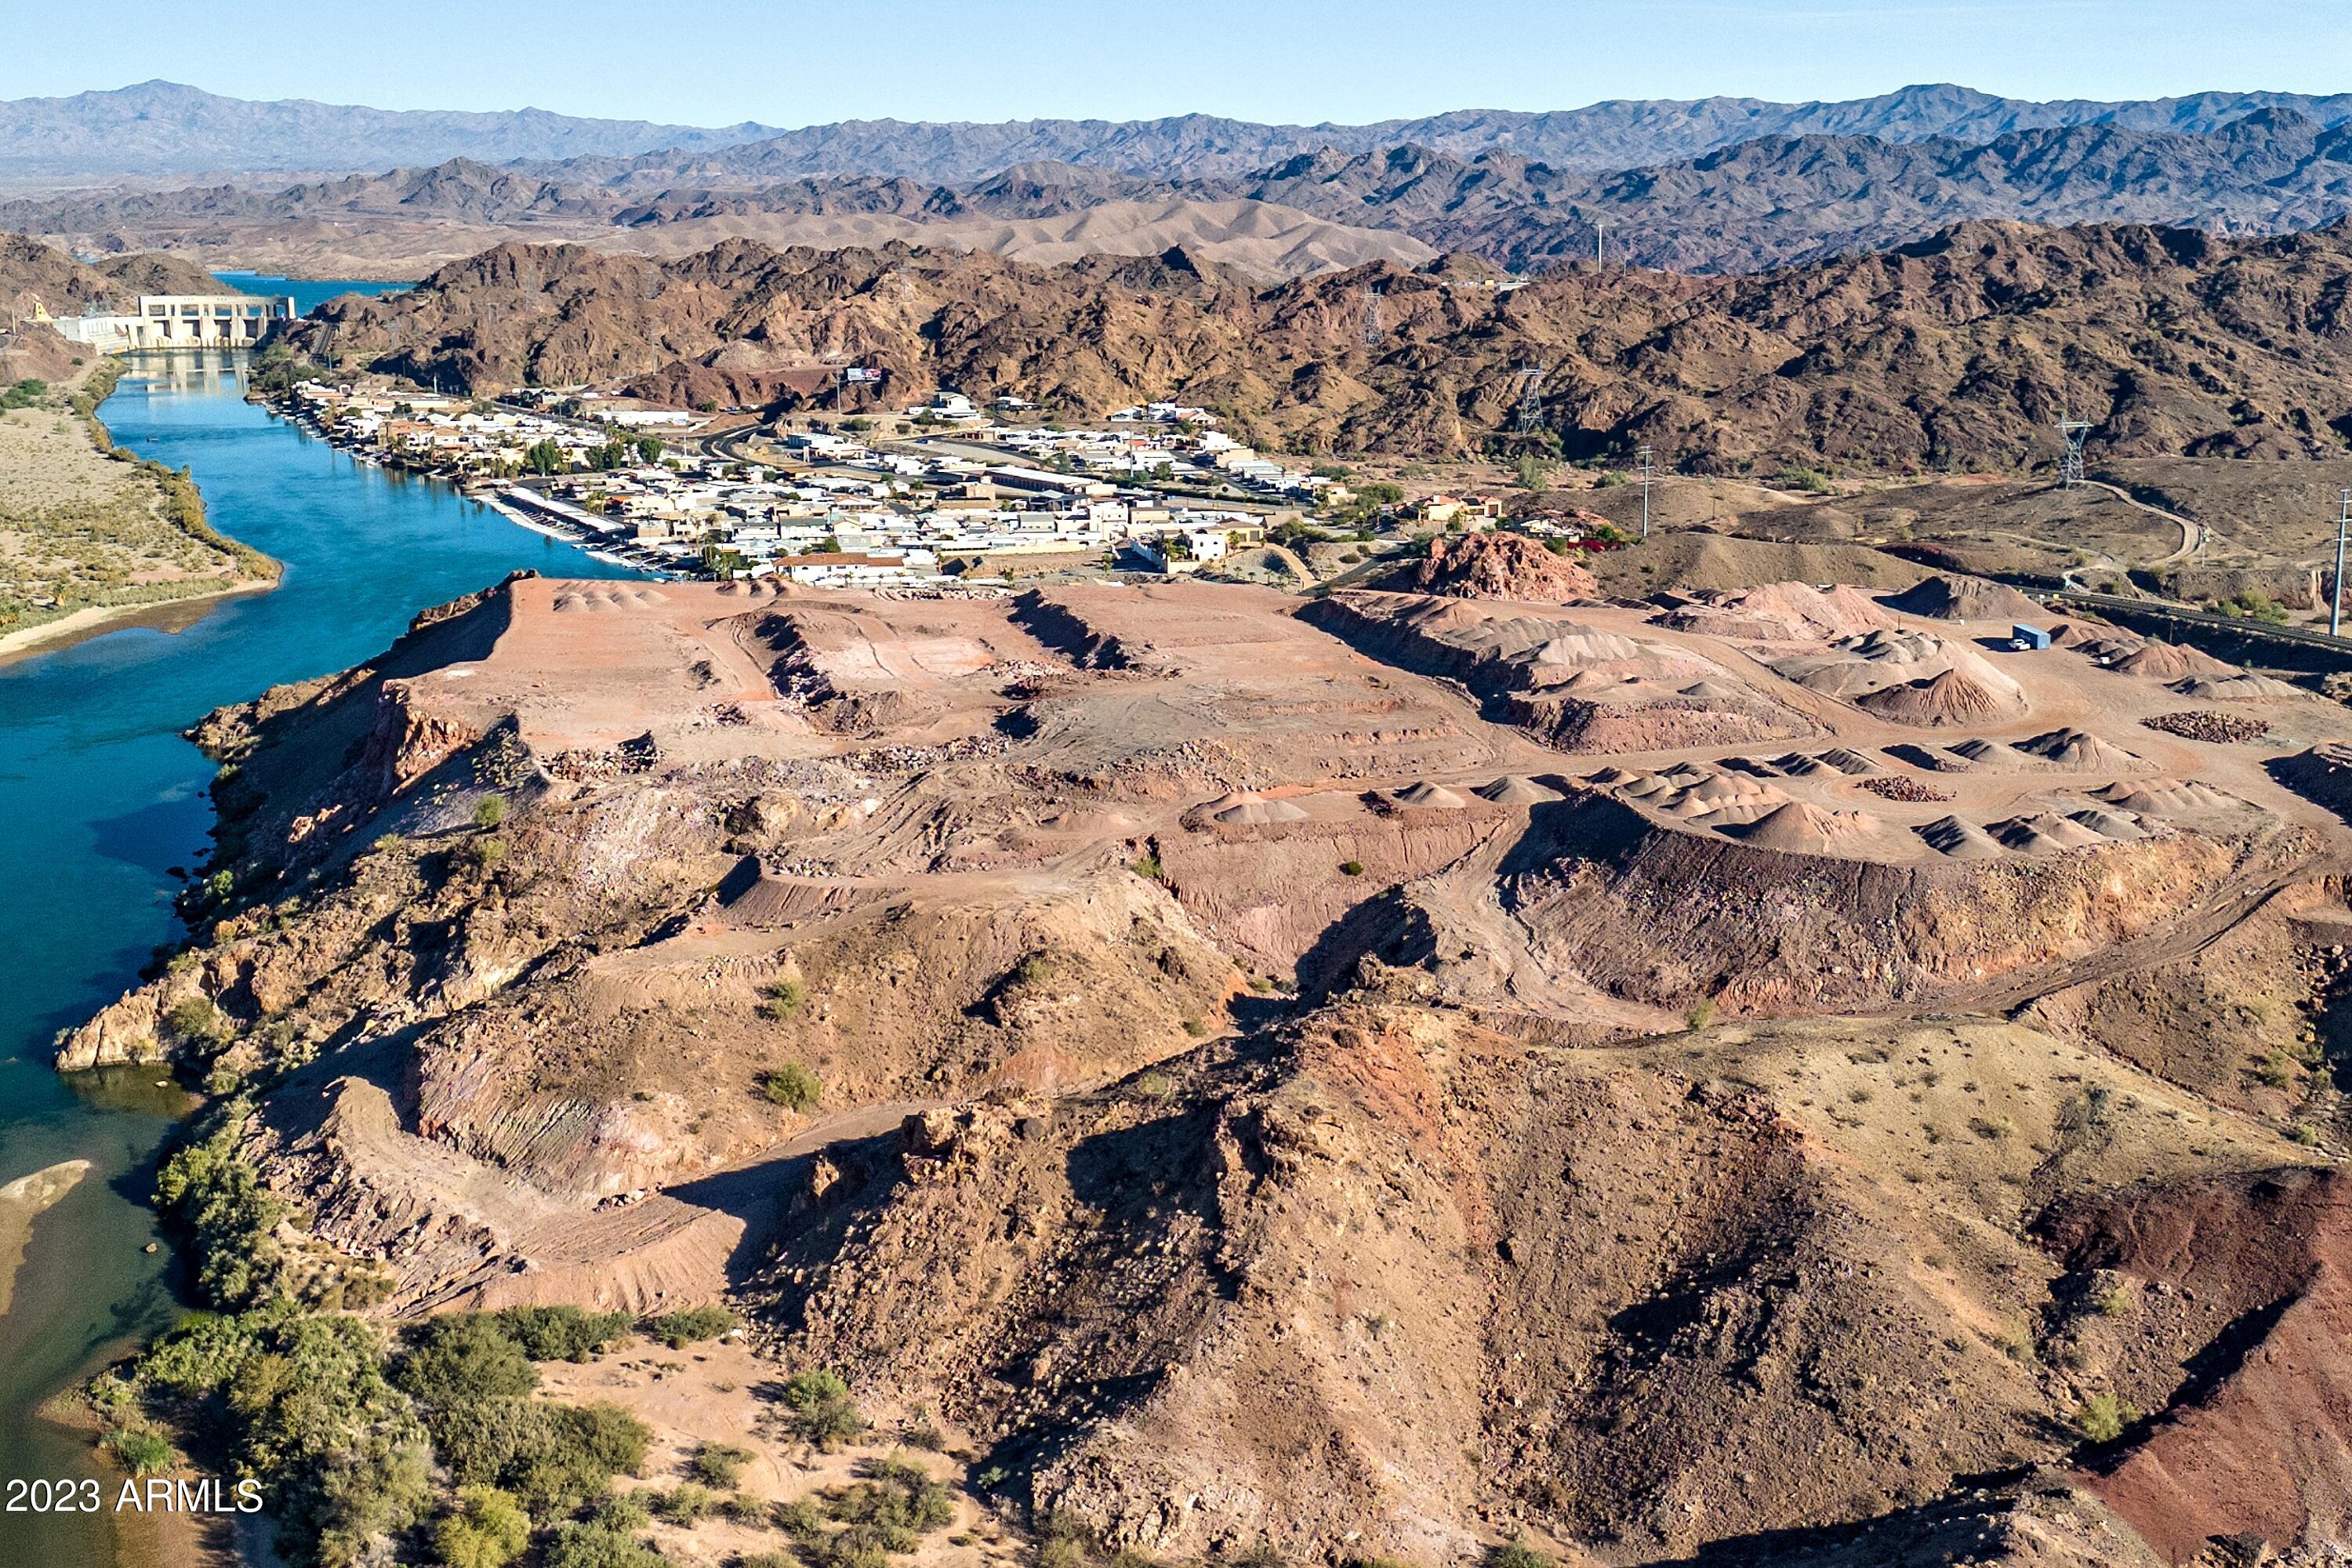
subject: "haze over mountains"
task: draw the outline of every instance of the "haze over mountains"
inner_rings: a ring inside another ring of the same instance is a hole
[[[699,163],[666,160],[677,178],[891,174],[936,182],[968,182],[1023,162],[1062,161],[1164,179],[1229,176],[1323,148],[1356,153],[1411,143],[1462,157],[1495,149],[1559,166],[1598,170],[1670,162],[1764,136],[1868,136],[1898,142],[1941,137],[1979,143],[2015,131],[2094,124],[2149,131],[2210,132],[2262,109],[2289,109],[2326,126],[2352,118],[2352,97],[2249,91],[2129,101],[2011,100],[1949,85],[1916,86],[1858,100],[1789,104],[1726,96],[1696,100],[1618,100],[1563,110],[1467,110],[1363,125],[1272,125],[1197,114],[1130,121],[1047,120],[1000,123],[851,121],[785,131],[752,122],[710,129],[572,117],[532,109],[500,112],[391,111],[295,100],[255,103],[156,79],[115,90],[0,102],[0,179],[376,169],[466,157],[489,162],[742,150]]]

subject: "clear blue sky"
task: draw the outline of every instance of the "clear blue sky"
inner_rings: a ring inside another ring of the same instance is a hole
[[[38,9],[20,0],[0,51],[0,98],[59,95],[158,76],[241,97],[304,97],[393,108],[520,109],[701,124],[752,120],[789,126],[861,117],[992,120],[1054,116],[1132,118],[1197,110],[1256,120],[1361,121],[1467,107],[1563,108],[1605,99],[1736,94],[1785,100],[1857,97],[1918,81],[1954,81],[2018,97],[2148,98],[2207,89],[2352,89],[2352,0],[738,0],[404,1],[394,3],[103,0]],[[73,26],[44,36],[39,21],[68,15]]]

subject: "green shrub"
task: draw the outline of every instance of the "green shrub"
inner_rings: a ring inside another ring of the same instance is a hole
[[[1147,852],[1133,862],[1130,868],[1136,876],[1149,881],[1158,882],[1164,881],[1164,875],[1160,861],[1155,853]]]
[[[132,1476],[142,1477],[168,1469],[174,1461],[171,1443],[161,1433],[146,1426],[130,1426],[109,1433],[101,1441],[101,1447]]]
[[[434,1542],[441,1561],[454,1568],[502,1568],[520,1554],[530,1542],[530,1520],[514,1499],[490,1487],[470,1486],[457,1489],[455,1506],[435,1526]]]
[[[805,992],[803,983],[793,978],[781,978],[771,983],[765,987],[759,1009],[761,1016],[777,1022],[785,1022],[797,1016],[804,1005]]]
[[[517,1398],[536,1389],[539,1376],[517,1341],[491,1315],[458,1312],[431,1319],[413,1331],[414,1347],[400,1364],[394,1379],[402,1389],[427,1407],[451,1407],[489,1400]]]
[[[631,1539],[627,1534],[598,1525],[572,1523],[561,1526],[553,1535],[542,1558],[543,1568],[674,1568],[663,1556]]]
[[[846,1384],[837,1375],[825,1370],[797,1373],[784,1386],[783,1401],[793,1413],[793,1426],[800,1437],[824,1451],[832,1452],[864,1431],[866,1423],[853,1404]]]
[[[635,1317],[628,1312],[590,1313],[575,1306],[509,1307],[497,1314],[497,1321],[530,1360],[583,1363],[632,1333]]]
[[[615,1531],[625,1532],[646,1527],[650,1521],[650,1511],[643,1494],[638,1492],[611,1492],[596,1501],[590,1514],[591,1522]]]
[[[708,1516],[713,1509],[716,1500],[710,1491],[698,1485],[684,1482],[661,1498],[660,1511],[665,1519],[681,1526],[690,1527]]]
[[[773,1515],[775,1525],[798,1542],[808,1542],[822,1538],[824,1514],[814,1499],[804,1497],[790,1502],[776,1505]]]
[[[2309,1123],[2301,1123],[2293,1128],[2289,1134],[2290,1139],[2297,1144],[2305,1146],[2315,1146],[2321,1142],[2321,1135],[2317,1127]]]
[[[252,1315],[226,1315],[194,1311],[142,1354],[133,1375],[139,1387],[171,1399],[194,1400],[220,1391],[260,1344],[260,1332]]]
[[[740,1483],[742,1469],[754,1457],[750,1450],[731,1444],[703,1442],[698,1447],[690,1462],[691,1470],[698,1481],[715,1489],[734,1490]]]
[[[2126,1285],[2118,1284],[2102,1294],[2096,1300],[2096,1309],[2102,1316],[2123,1316],[2130,1310],[2135,1300],[2133,1292]]]
[[[723,1306],[709,1305],[642,1320],[640,1331],[674,1350],[694,1342],[713,1339],[736,1327],[739,1321],[737,1313]]]
[[[164,1021],[180,1041],[209,1058],[236,1042],[236,1026],[210,997],[195,996],[182,1000],[165,1013]]]
[[[467,858],[475,868],[485,871],[493,870],[502,864],[508,855],[508,846],[504,839],[497,837],[486,837],[470,840],[466,847]]]
[[[1515,1538],[1512,1542],[1490,1549],[1486,1559],[1486,1568],[1553,1568],[1552,1559],[1528,1546],[1522,1538]]]
[[[285,1292],[283,1250],[274,1233],[286,1212],[284,1204],[265,1190],[237,1145],[250,1106],[236,1100],[220,1112],[205,1136],[173,1152],[157,1173],[155,1205],[189,1237],[197,1260],[195,1280],[198,1295],[210,1306],[230,1311],[257,1305]]]
[[[1350,878],[1360,877],[1366,868],[1360,861],[1350,859],[1341,863],[1339,868],[1343,875]]]
[[[2076,1425],[2086,1439],[2094,1443],[2109,1443],[2120,1437],[2124,1430],[2140,1418],[2139,1411],[2122,1404],[2113,1394],[2098,1394],[2084,1401],[2076,1412]]]
[[[509,814],[509,806],[507,798],[499,794],[484,795],[478,802],[473,814],[474,826],[486,829],[494,829],[504,823]]]
[[[804,1112],[814,1108],[821,1100],[822,1083],[817,1077],[797,1062],[788,1062],[761,1076],[761,1095],[772,1103],[799,1112]]]
[[[1685,1013],[1685,1026],[1695,1030],[1707,1027],[1714,1021],[1717,1011],[1717,1004],[1712,997],[1702,997]]]

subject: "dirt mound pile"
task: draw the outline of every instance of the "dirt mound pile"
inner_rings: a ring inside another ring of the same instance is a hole
[[[1959,622],[1996,621],[2010,624],[2041,616],[2042,607],[2020,591],[1983,578],[1962,575],[1938,575],[1928,578],[1906,591],[1878,601],[1892,610],[1920,617]]]
[[[1971,737],[1943,748],[1947,752],[1961,761],[1969,770],[1992,772],[2021,772],[2039,766],[2038,759],[2007,743]]]
[[[1561,750],[1590,752],[1657,751],[1698,744],[1785,740],[1813,731],[1812,723],[1694,648],[1477,600],[1340,589],[1299,607],[1298,617],[1339,637],[1370,658],[1459,682],[1489,703],[1489,714],[1520,725]]]
[[[1964,861],[1981,861],[1998,858],[2002,853],[2001,846],[1983,828],[1953,816],[1947,816],[1918,829],[1919,836],[1933,848],[1950,858]]]
[[[2288,682],[2253,672],[2217,677],[2192,677],[2171,683],[2169,689],[2178,694],[2213,701],[2243,700],[2265,701],[2310,696],[2309,692]]]
[[[2162,778],[2116,783],[2096,793],[2096,798],[2138,814],[2161,816],[2192,816],[2246,808],[2247,802],[2200,782]]]
[[[2127,771],[2146,765],[2143,759],[2119,746],[2079,729],[2065,728],[2033,737],[2021,743],[2021,750],[2070,771],[2107,773]]]
[[[1727,592],[1699,592],[1658,617],[1658,624],[1672,628],[1746,640],[1778,641],[1824,641],[1857,637],[1873,630],[1893,630],[1895,624],[1861,589],[1841,584],[1822,588],[1800,582],[1782,582]]]
[[[2106,841],[2099,833],[2079,822],[2050,813],[2036,813],[1987,825],[1986,831],[2001,845],[2019,853],[2035,857],[2057,854],[2067,849],[2094,846]]]
[[[1388,798],[1396,806],[1411,809],[1460,810],[1467,804],[1462,795],[1451,788],[1427,781],[1416,782],[1392,793]]]
[[[2191,647],[2165,642],[2143,641],[2135,648],[2103,659],[2106,667],[2121,672],[2168,682],[2191,676],[2224,676],[2237,673],[2237,668]],[[2096,658],[2108,652],[2103,644]]]
[[[1954,668],[1922,682],[1881,689],[1858,699],[1856,704],[1876,717],[1919,727],[1969,727],[1998,722],[2021,711],[2022,703]]]
[[[1559,801],[1565,798],[1560,792],[1520,775],[1507,775],[1477,788],[1475,792],[1480,797],[1493,804],[1517,806],[1525,806]]]
[[[1233,826],[1261,826],[1306,820],[1307,813],[1289,800],[1272,798],[1252,792],[1232,792],[1201,808],[1202,815],[1209,821]]]
[[[1597,597],[1600,591],[1589,572],[1570,560],[1556,555],[1536,540],[1516,533],[1493,530],[1457,537],[1440,535],[1431,541],[1429,556],[1382,577],[1375,586],[1387,591],[1523,603],[1567,603]]]
[[[1828,810],[1805,802],[1791,802],[1775,809],[1744,828],[1730,829],[1745,843],[1786,853],[1825,856],[1848,855],[1879,835],[1883,825],[1877,819],[1857,811]]]

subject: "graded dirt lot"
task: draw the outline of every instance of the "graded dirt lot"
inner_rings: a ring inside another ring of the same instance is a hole
[[[380,1277],[379,1315],[537,1301],[656,1310],[725,1298],[750,1313],[746,1341],[696,1357],[638,1350],[559,1375],[641,1412],[671,1467],[694,1438],[748,1430],[767,1496],[819,1478],[761,1431],[758,1390],[802,1367],[832,1367],[887,1421],[930,1412],[954,1434],[968,1515],[939,1561],[978,1564],[1056,1516],[1102,1552],[1461,1562],[1517,1534],[1574,1563],[1872,1562],[1883,1544],[1988,1562],[2156,1563],[2248,1530],[2282,1542],[2326,1512],[2341,1411],[2269,1372],[2272,1342],[2340,1376],[2326,1252],[2248,1251],[2200,1216],[2272,1204],[2335,1167],[2352,1133],[2320,1033],[2346,976],[2352,716],[2333,701],[2094,623],[2051,623],[2055,647],[2011,651],[2011,591],[1950,577],[1725,582],[1635,601],[1521,541],[1448,550],[1389,581],[1308,600],[1261,586],[1086,584],[950,597],[522,578],[431,616],[379,662],[209,718],[238,894],[204,916],[210,942],[64,1041],[66,1065],[176,1057],[188,1075],[258,1095],[242,1150],[299,1211],[320,1268]],[[2285,1478],[2243,1503],[2168,1435],[2226,1422],[2229,1460]],[[663,1536],[689,1562],[768,1546],[716,1523]],[[1686,579],[1710,551],[1857,549],[1680,535]],[[2112,1397],[2149,1417],[2107,1436],[2084,1412]],[[169,1020],[200,998],[227,1020],[199,1040]]]

